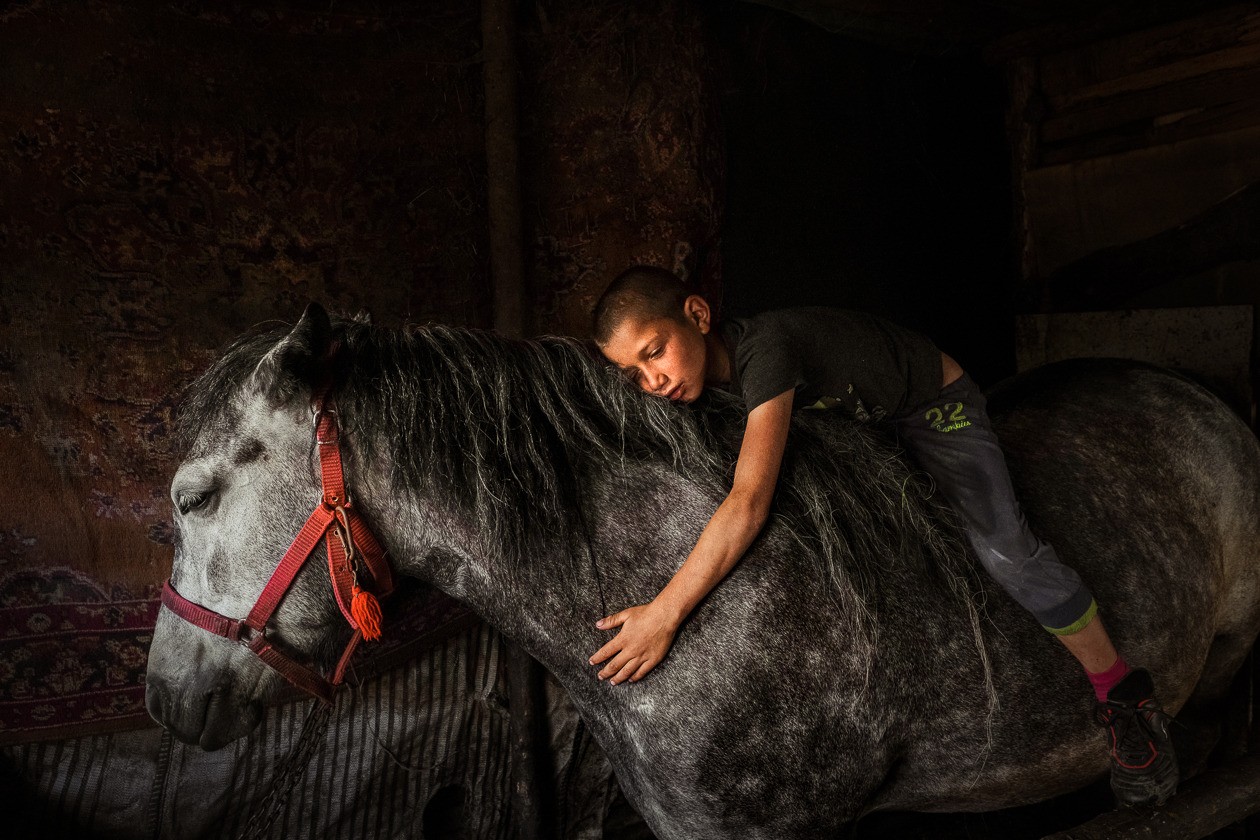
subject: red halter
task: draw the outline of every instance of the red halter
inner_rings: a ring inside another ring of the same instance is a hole
[[[245,620],[229,618],[190,601],[176,592],[169,580],[165,583],[160,601],[177,616],[205,630],[244,645],[291,683],[329,705],[360,639],[374,640],[380,636],[380,609],[375,596],[386,597],[393,591],[392,573],[384,552],[353,505],[346,491],[339,445],[339,431],[331,398],[325,388],[311,397],[324,496],[297,534]],[[265,626],[323,536],[326,542],[331,584],[337,605],[354,632],[336,666],[331,680],[274,648],[266,637]],[[367,590],[360,576],[365,569],[369,573],[376,596]]]

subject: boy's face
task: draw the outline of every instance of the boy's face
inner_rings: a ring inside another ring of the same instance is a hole
[[[701,297],[691,295],[684,304],[683,321],[666,318],[641,319],[627,316],[600,349],[609,360],[616,364],[637,384],[648,393],[687,403],[694,401],[704,390],[706,383],[708,356],[705,337],[710,329],[708,305]]]

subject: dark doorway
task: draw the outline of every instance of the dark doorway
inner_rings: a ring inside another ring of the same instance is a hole
[[[836,35],[784,12],[733,2],[714,15],[727,157],[727,191],[722,238],[724,312],[735,315],[792,305],[825,304],[878,312],[927,333],[985,385],[1014,371],[1009,167],[1004,128],[1005,97],[999,76],[974,53],[937,56],[897,52]]]

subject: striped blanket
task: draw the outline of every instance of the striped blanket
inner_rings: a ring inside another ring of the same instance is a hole
[[[268,792],[294,747],[314,701],[297,700],[272,707],[261,726],[248,737],[212,754],[178,742],[156,727],[63,740],[0,747],[0,790],[13,799],[6,811],[16,819],[16,837],[199,838],[225,840],[246,836],[331,839],[456,837],[507,840],[515,835],[511,809],[504,641],[494,630],[478,623],[403,664],[368,679],[340,697],[309,761],[297,769],[297,782],[268,827],[261,826]],[[562,689],[549,679],[546,689],[560,832],[563,838],[650,837],[621,797],[605,756],[589,736]]]

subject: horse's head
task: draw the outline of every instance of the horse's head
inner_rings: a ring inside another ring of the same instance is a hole
[[[228,618],[244,618],[251,610],[290,543],[322,496],[315,451],[310,400],[312,385],[326,374],[324,358],[331,341],[331,326],[326,312],[312,305],[289,334],[241,341],[196,384],[188,397],[192,423],[190,450],[171,483],[176,535],[171,587],[181,598]],[[281,682],[280,676],[240,642],[209,633],[163,607],[158,618],[148,664],[146,705],[152,716],[183,741],[214,750],[248,733],[261,719],[262,703]],[[326,565],[310,562],[284,596],[264,632],[267,643],[298,662],[320,661],[347,627],[329,593]]]

